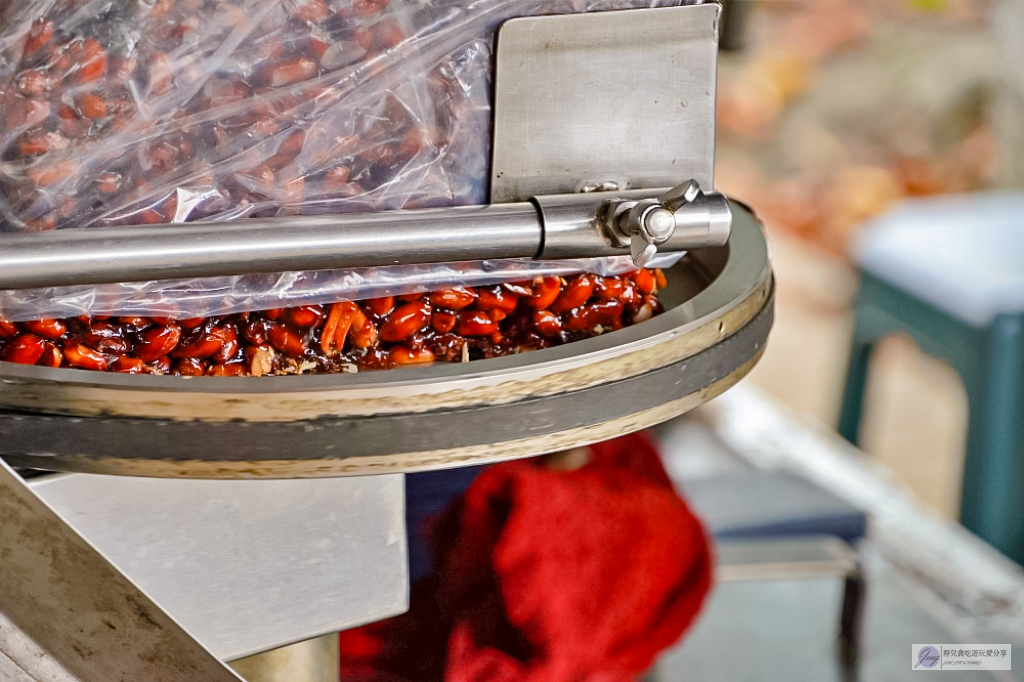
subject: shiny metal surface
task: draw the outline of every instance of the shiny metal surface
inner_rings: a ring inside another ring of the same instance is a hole
[[[594,216],[615,194],[575,195],[553,195],[525,203],[352,215],[287,217],[248,220],[212,225],[200,222],[169,226],[140,226],[0,234],[0,290],[75,284],[107,283],[267,272],[510,258],[541,257],[551,259],[628,254],[628,245],[617,244]],[[710,232],[708,204],[699,199],[677,210],[676,234],[661,241],[663,251],[677,251],[724,244],[729,230]],[[721,195],[714,195],[728,215],[728,207]],[[659,190],[647,190],[642,196],[654,196]]]
[[[631,232],[624,233],[618,226],[621,217],[642,200],[657,201],[658,197],[671,192],[670,188],[643,190],[591,192],[568,195],[537,196],[530,198],[540,212],[544,235],[544,243],[539,258],[546,259],[581,258],[597,256],[627,255],[631,245]],[[671,233],[658,242],[660,252],[665,253],[724,246],[730,236],[732,217],[728,199],[719,193],[702,193],[687,205],[679,208],[672,214],[674,220]]]
[[[408,607],[408,575],[404,509],[404,476],[394,475],[308,480],[239,481],[178,480],[75,474],[30,479],[30,488],[218,658],[232,660],[403,613]]]
[[[613,186],[619,189],[671,186],[684,178],[694,178],[703,188],[713,188],[717,38],[720,5],[715,3],[690,6],[514,19],[502,25],[496,51],[494,148],[491,179],[491,200],[495,203],[521,201],[535,195],[578,191],[587,186]]]
[[[231,666],[249,682],[338,682],[340,675],[340,659],[339,642],[337,633],[331,633],[314,639],[308,640],[232,662]]]
[[[692,252],[667,272],[671,284],[662,294],[666,312],[640,324],[564,346],[488,360],[354,374],[243,378],[213,377],[134,376],[5,364],[0,375],[0,405],[15,412],[0,412],[0,450],[11,462],[39,468],[168,477],[309,477],[409,471],[457,466],[538,454],[592,442],[657,423],[708,400],[744,375],[760,355],[771,321],[771,275],[764,236],[751,215],[734,206],[734,225],[728,246]]]
[[[201,222],[170,226],[133,226],[0,234],[0,289],[138,281],[226,275],[471,260],[475,259],[535,257],[543,238],[536,210],[528,203],[364,214],[267,218],[210,224]]]
[[[29,637],[0,611],[0,680],[7,682],[80,682],[80,680],[69,672],[52,656]]]
[[[155,682],[236,681],[241,679],[197,642],[181,626],[38,497],[7,465],[0,461],[0,629],[0,670],[20,671],[37,682],[65,682],[69,676],[85,682]],[[25,657],[41,650],[47,655],[44,662]]]
[[[695,180],[691,179],[655,197],[637,201],[623,200],[609,202],[599,212],[599,221],[603,223],[604,233],[612,244],[618,246],[629,246],[633,263],[639,267],[644,267],[656,256],[659,246],[678,249],[681,244],[690,244],[689,248],[720,246],[727,242],[731,227],[732,217],[727,198],[719,193],[704,193]]]

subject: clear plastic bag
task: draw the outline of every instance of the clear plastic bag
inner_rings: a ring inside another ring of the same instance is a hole
[[[489,153],[491,45],[498,23],[513,16],[682,4],[686,0],[500,0],[412,2],[369,0],[36,0],[0,5],[0,231],[42,230],[125,224],[232,220],[246,217],[351,212],[485,203]],[[212,315],[290,304],[365,298],[460,284],[474,285],[576,271],[621,272],[632,267],[621,258],[551,263],[512,261],[213,278],[197,280],[14,291],[0,294],[0,310],[12,320],[90,314]]]

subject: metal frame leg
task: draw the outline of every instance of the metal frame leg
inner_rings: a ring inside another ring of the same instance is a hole
[[[231,667],[249,682],[338,682],[340,673],[340,656],[338,633],[330,633],[319,637],[230,662]]]
[[[861,564],[857,560],[855,568],[846,575],[844,583],[844,591],[838,638],[838,654],[844,682],[852,682],[857,679],[858,675],[863,618],[866,599],[866,582]]]

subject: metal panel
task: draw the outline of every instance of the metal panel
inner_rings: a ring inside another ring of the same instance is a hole
[[[0,613],[0,680],[7,682],[81,682],[73,675],[35,642],[2,613]]]
[[[219,658],[229,660],[402,613],[407,609],[408,575],[404,512],[404,477],[400,475],[308,480],[235,481],[176,480],[94,475],[59,475],[30,480],[33,491],[49,504]],[[175,447],[197,447],[183,442]]]
[[[0,669],[10,674],[18,668],[41,682],[67,680],[66,672],[85,682],[227,682],[241,679],[197,642],[184,629],[65,522],[55,511],[43,503],[6,464],[0,463],[0,610],[4,617],[0,625],[0,649],[5,653]],[[30,661],[33,642],[63,667],[38,665]]]
[[[720,5],[705,5],[513,19],[505,23],[499,34],[495,83],[495,123],[491,199],[495,203],[522,200],[536,194],[579,191],[587,186],[599,187],[609,182],[614,189],[667,186],[692,177],[705,189],[713,188],[717,35]]]

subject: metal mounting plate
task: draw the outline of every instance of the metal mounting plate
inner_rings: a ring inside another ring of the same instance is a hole
[[[6,464],[0,462],[0,635],[0,679],[45,682],[133,682],[137,681],[166,682],[238,682],[242,680],[209,652],[35,494]]]
[[[495,203],[526,200],[533,195],[580,191],[586,185],[614,182],[618,189],[673,186],[682,179],[693,178],[704,188],[713,188],[717,41],[720,4],[713,3],[691,6],[520,18],[507,21],[500,30],[496,56],[494,141],[490,199]]]
[[[28,479],[29,487],[219,659],[231,660],[403,613],[408,607],[408,559],[405,528],[403,475],[302,480],[216,481],[62,474]]]
[[[667,312],[643,323],[565,346],[489,360],[355,374],[247,378],[136,376],[3,364],[0,373],[0,427],[0,451],[11,463],[48,469],[152,476],[214,478],[309,477],[437,469],[539,454],[599,441],[658,423],[707,401],[739,380],[760,356],[771,321],[771,276],[764,237],[753,217],[734,205],[735,222],[728,246],[694,251],[668,272],[670,285],[663,293]]]

